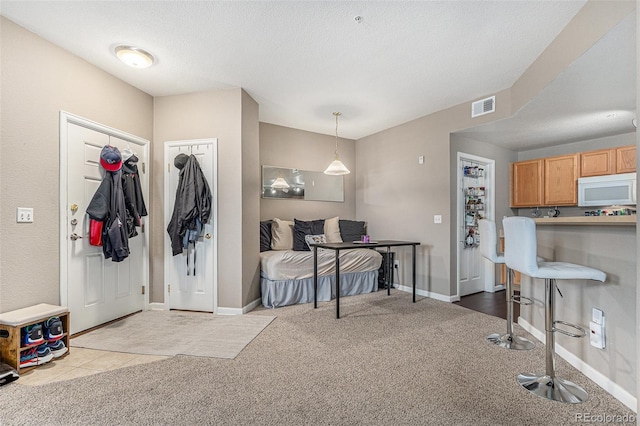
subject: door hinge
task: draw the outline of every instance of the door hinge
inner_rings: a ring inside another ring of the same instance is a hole
[[[146,163],[144,162],[143,161],[141,165],[142,167],[142,173],[145,174],[146,172]]]
[[[141,233],[144,233],[145,231],[145,224],[143,221],[141,224]]]
[[[141,289],[141,294],[144,295],[145,293],[145,286],[142,286]]]
[[[168,293],[170,293],[171,287],[169,283],[168,288]]]
[[[167,167],[168,167],[167,171],[169,174],[171,170],[170,166],[170,163],[167,163]]]

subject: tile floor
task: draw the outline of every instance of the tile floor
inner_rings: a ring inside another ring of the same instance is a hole
[[[68,354],[58,359],[54,359],[48,363],[37,367],[21,374],[19,379],[15,383],[28,386],[36,386],[54,382],[66,380],[99,373],[129,366],[141,364],[163,359],[170,358],[166,356],[145,355],[104,351],[75,347],[72,346]]]

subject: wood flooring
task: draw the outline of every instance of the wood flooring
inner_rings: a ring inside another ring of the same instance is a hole
[[[469,295],[462,297],[460,301],[454,303],[464,307],[470,309],[490,315],[506,319],[507,314],[506,297],[505,290],[504,290],[493,293],[487,292],[482,292]],[[513,317],[516,322],[520,311],[520,305],[514,302],[514,312]]]

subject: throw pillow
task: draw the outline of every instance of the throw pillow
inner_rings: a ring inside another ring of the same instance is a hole
[[[343,220],[339,220],[339,225],[341,237],[343,242],[347,242],[360,241],[362,235],[366,235],[366,229],[365,222],[363,221]]]
[[[306,235],[305,237],[305,241],[310,250],[312,249],[311,248],[310,244],[317,243],[326,243],[326,237],[323,233],[319,235]]]
[[[271,250],[272,232],[272,221],[268,220],[269,221],[260,221],[260,252],[269,251]]]
[[[335,218],[325,219],[324,226],[324,233],[326,237],[327,242],[332,243],[338,243],[343,242],[340,232],[339,223],[339,217],[333,217]]]
[[[272,237],[271,246],[272,250],[291,250],[293,247],[293,228],[294,222],[292,221],[281,220],[277,218],[274,218],[272,224]]]
[[[309,247],[305,241],[305,235],[318,235],[324,232],[324,219],[309,221],[302,221],[294,218],[293,239],[293,251],[310,251]]]

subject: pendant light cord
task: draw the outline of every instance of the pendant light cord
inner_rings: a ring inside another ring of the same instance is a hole
[[[342,114],[339,112],[335,112],[332,114],[334,114],[336,122],[336,134],[335,153],[335,158],[337,159],[339,158],[338,153],[338,117]]]

